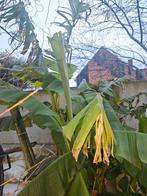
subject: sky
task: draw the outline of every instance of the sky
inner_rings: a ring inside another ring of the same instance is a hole
[[[60,31],[64,30],[60,28],[53,24],[54,21],[60,21],[60,19],[57,15],[56,11],[59,6],[66,7],[68,7],[68,0],[36,0],[36,4],[32,4],[32,6],[28,6],[27,9],[33,21],[35,28],[36,33],[38,38],[40,42],[41,47],[46,48],[48,47],[47,38],[47,36],[52,36],[54,32]],[[114,46],[115,45],[120,45],[120,43],[124,43],[124,40],[126,40],[126,37],[116,32],[109,32],[103,33],[105,32],[99,33],[95,32],[95,33],[89,31],[89,26],[87,31],[86,27],[87,28],[85,23],[79,23],[75,28],[71,41],[72,45],[77,45],[82,42],[85,43],[85,41],[88,43],[95,43],[95,45],[110,47]],[[7,39],[8,41],[8,36],[4,35],[0,37],[0,49],[8,48]]]
[[[64,30],[60,28],[53,24],[54,21],[59,21],[61,20],[57,15],[56,11],[59,6],[66,7],[68,7],[68,0],[35,0],[37,4],[32,4],[33,0],[31,0],[32,6],[28,6],[27,9],[33,21],[35,28],[36,34],[42,48],[47,49],[48,47],[47,36],[52,36],[55,32],[59,31],[63,31]],[[135,49],[140,50],[135,44],[134,46],[134,42],[130,41],[127,36],[126,33],[119,31],[113,31],[99,32],[99,34],[96,30],[95,32],[91,31],[87,25],[87,24],[80,22],[75,28],[73,32],[73,34],[71,38],[71,45],[75,48],[79,48],[81,43],[94,45],[95,46],[99,48],[99,47],[104,46],[108,48],[113,48],[118,46],[133,48],[135,47]],[[8,44],[8,37],[5,35],[1,36],[0,37],[0,50],[5,50],[3,49],[7,48],[7,50],[11,51],[11,49]],[[82,68],[86,63],[85,59],[82,62],[81,57],[80,61],[77,61],[78,65],[76,65],[80,68]],[[84,55],[78,51],[77,51],[76,55],[80,57],[80,55]],[[88,58],[90,58],[98,51],[92,51],[94,52],[89,54],[92,55]],[[17,51],[18,54],[21,51]]]
[[[48,47],[47,40],[47,36],[51,36],[56,32],[64,30],[60,28],[57,25],[53,24],[55,20],[57,21],[59,17],[56,11],[57,10],[59,6],[66,7],[68,7],[68,0],[38,0],[38,2],[36,6],[36,9],[35,7],[29,12],[31,16],[33,20],[34,24],[38,39],[40,40],[40,45],[44,48]],[[27,10],[29,11],[29,9]],[[60,22],[60,19],[59,20]]]
[[[29,13],[29,15],[31,18],[35,27],[35,31],[37,35],[39,42],[40,40],[40,45],[44,48],[48,47],[47,46],[47,41],[46,37],[49,36],[54,35],[52,34],[60,30],[58,27],[52,24],[56,18],[57,15],[56,11],[58,7],[59,5],[60,7],[61,1],[62,1],[62,7],[67,6],[67,0],[36,0],[36,4],[32,3],[35,1],[31,1],[32,4],[28,6],[27,5],[27,10]],[[0,36],[0,50],[4,50],[6,47],[8,50],[9,46],[8,41],[8,36],[4,34]]]

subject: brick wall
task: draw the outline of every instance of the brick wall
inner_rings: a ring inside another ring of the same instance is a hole
[[[112,79],[121,77],[125,75],[126,73],[124,72],[128,72],[128,68],[126,68],[126,64],[117,58],[118,57],[112,54],[107,50],[103,48],[101,48],[94,56],[91,61],[87,64],[88,70],[88,75],[89,83],[93,84],[97,84],[100,80],[112,80]]]
[[[117,55],[112,54],[110,51],[103,47],[98,50],[98,51],[88,63],[85,67],[80,73],[77,77],[77,85],[79,85],[82,80],[83,79],[92,84],[96,84],[101,80],[111,80],[115,78],[119,78],[125,76],[126,76],[131,80],[147,80],[147,69],[139,69],[134,66],[133,63],[132,59],[128,60],[128,63],[123,62],[122,60],[117,57]]]
[[[114,78],[111,73],[109,68],[105,67],[103,67],[100,65],[99,65],[94,61],[90,61],[87,66],[88,66],[88,77],[89,83],[93,84],[97,84],[100,80],[107,80],[109,77],[109,79],[113,79]]]
[[[144,79],[147,80],[147,68],[143,68],[145,69],[142,69],[142,74]]]

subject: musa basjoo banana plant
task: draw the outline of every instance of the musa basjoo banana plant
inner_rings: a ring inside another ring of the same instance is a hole
[[[99,93],[92,89],[87,84],[82,90],[82,95],[76,95],[75,97],[81,100],[83,107],[80,111],[75,112],[74,108],[71,108],[71,96],[68,81],[67,66],[65,62],[65,54],[62,52],[64,47],[61,33],[59,33],[54,35],[52,39],[49,39],[53,50],[54,60],[58,66],[58,70],[61,75],[66,101],[67,120],[62,124],[59,119],[60,133],[64,134],[64,139],[62,143],[66,143],[66,148],[72,153],[66,153],[62,151],[63,155],[61,155],[54,161],[50,164],[35,178],[29,183],[19,195],[21,196],[32,195],[76,195],[81,194],[88,195],[92,189],[93,194],[95,189],[100,193],[107,191],[105,188],[105,182],[111,181],[110,174],[117,176],[122,175],[119,187],[122,187],[117,192],[132,192],[136,190],[129,179],[134,179],[138,186],[140,182],[145,187],[145,178],[142,171],[145,171],[145,166],[147,163],[147,155],[144,149],[146,148],[147,134],[130,131],[124,128],[120,122],[115,112],[106,98],[114,95],[110,91],[110,85],[106,85],[105,92],[103,92],[104,89],[100,88]],[[129,188],[125,190],[122,184],[125,182]],[[61,142],[61,135],[54,136]],[[141,174],[140,178],[136,177]],[[58,44],[62,44],[62,46],[58,46]],[[72,177],[70,171],[72,172],[73,176]]]
[[[64,182],[68,184],[68,189],[63,190],[70,192],[70,194],[74,195],[74,193],[80,193],[82,187],[85,192],[84,196],[88,194],[88,190],[86,186],[84,181],[85,177],[82,174],[83,170],[78,162],[78,158],[82,149],[84,155],[88,157],[88,153],[89,149],[95,149],[95,153],[93,163],[97,164],[102,162],[109,165],[109,159],[112,154],[113,157],[113,147],[115,139],[111,128],[104,110],[103,104],[103,100],[102,96],[97,94],[93,100],[80,112],[73,118],[72,105],[69,85],[68,78],[67,65],[65,59],[64,46],[62,37],[62,33],[56,33],[53,38],[49,38],[49,43],[50,41],[53,51],[53,56],[58,66],[58,70],[60,74],[62,81],[66,103],[67,116],[68,120],[62,130],[65,137],[65,143],[67,143],[71,150],[73,155],[72,160],[78,169],[75,175],[75,180]],[[44,186],[43,179],[45,172],[43,172],[35,179],[30,183],[28,185],[19,195],[26,195],[31,193],[37,195],[40,193],[42,186],[37,189],[34,188],[33,185],[35,182],[40,183]],[[91,140],[90,136],[93,129],[95,130],[95,137],[91,138],[95,141],[95,147],[91,146],[90,141]],[[52,190],[48,187],[46,187],[46,195],[48,194],[52,195],[58,189]],[[50,171],[52,167],[55,168],[53,164],[57,165],[53,161],[52,165],[49,165],[47,170]],[[61,196],[62,191],[57,191],[56,195],[60,194]],[[65,174],[63,172],[63,178],[60,179],[61,183],[62,183]],[[78,186],[78,182],[81,183],[81,187]],[[48,175],[47,181],[50,181]],[[80,174],[80,178],[76,177]],[[57,179],[54,178],[56,184]],[[69,190],[74,187],[72,191]],[[69,155],[66,155],[67,159]],[[77,126],[79,129],[78,131]],[[50,184],[53,185],[53,183]]]
[[[85,117],[82,122],[83,125],[78,133],[77,137],[74,142],[72,152],[73,152],[73,156],[77,159],[82,146],[84,145],[84,151],[88,156],[87,149],[88,145],[90,141],[90,137],[88,137],[89,134],[93,125],[95,124],[95,129],[96,133],[95,137],[96,151],[94,159],[94,163],[102,162],[102,161],[108,164],[109,164],[109,156],[114,153],[113,152],[114,138],[112,130],[106,116],[102,102],[102,97],[97,95],[95,99],[87,107],[87,111],[85,111]],[[70,121],[68,125],[67,126],[71,123],[72,125],[72,115],[73,117],[72,109],[72,105],[70,91],[68,79],[68,71],[66,62],[65,58],[64,45],[62,35],[61,33],[56,33],[52,38],[48,38],[50,43],[53,50],[53,54],[52,55],[56,60],[61,78],[63,86],[65,99],[66,100],[67,116],[69,121]],[[72,126],[72,133],[74,134],[74,126],[73,128]],[[65,130],[63,134],[67,137]],[[78,119],[77,123],[79,123],[81,119]],[[68,126],[66,129],[69,130]],[[63,131],[65,128],[64,126]],[[93,113],[93,115],[90,114]],[[71,147],[71,142],[70,145]],[[102,154],[101,152],[102,149]]]
[[[64,46],[61,33],[58,33],[50,39],[54,57],[54,61],[58,67],[58,72],[61,73],[62,82],[65,95],[67,116],[62,124],[61,117],[58,113],[52,111],[45,105],[36,101],[34,97],[29,98],[29,99],[21,105],[27,108],[33,114],[33,118],[37,118],[36,122],[41,119],[44,120],[40,122],[45,127],[50,127],[50,119],[52,119],[52,124],[54,124],[53,133],[61,133],[59,134],[55,134],[56,139],[62,145],[66,146],[66,150],[54,161],[50,164],[47,164],[46,168],[36,177],[30,182],[27,185],[19,195],[38,195],[36,196],[45,195],[89,195],[90,190],[92,190],[94,194],[94,188],[100,193],[104,192],[105,180],[113,168],[118,172],[114,176],[125,174],[122,173],[122,169],[126,171],[125,176],[129,174],[129,178],[134,179],[146,188],[145,179],[142,171],[145,171],[147,161],[146,148],[147,134],[130,131],[124,128],[120,122],[115,112],[106,98],[103,91],[102,95],[89,87],[83,88],[81,95],[75,95],[81,100],[83,107],[80,111],[75,112],[74,108],[71,107],[71,96],[68,81],[67,66],[65,60],[65,54],[61,52],[62,55],[59,59],[60,50],[63,50]],[[7,96],[6,99],[0,93],[0,97],[5,101],[12,98],[16,101],[15,97],[16,93],[11,93],[11,97]],[[48,89],[52,89],[51,92],[53,92],[53,89],[50,84]],[[59,42],[62,46],[58,47]],[[126,179],[122,179],[123,183]],[[126,191],[130,191],[129,187]],[[140,178],[137,177],[141,174]],[[55,130],[61,130],[56,132]],[[112,172],[113,175],[116,172]],[[126,184],[130,187],[130,184]]]

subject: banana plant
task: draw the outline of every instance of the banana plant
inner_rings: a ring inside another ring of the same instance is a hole
[[[133,194],[132,192],[136,190],[137,192],[137,188],[141,183],[145,188],[146,186],[145,182],[146,178],[143,174],[143,170],[145,173],[147,157],[145,150],[147,136],[146,134],[128,130],[123,127],[116,114],[110,104],[106,99],[96,92],[92,91],[89,86],[89,93],[83,91],[85,97],[87,96],[88,103],[76,116],[63,127],[63,132],[70,144],[72,155],[73,153],[72,159],[77,166],[78,164],[78,168],[84,168],[81,171],[82,176],[80,177],[83,182],[84,187],[86,187],[82,189],[86,190],[86,195],[91,190],[91,182],[93,186],[92,190],[93,194],[95,189],[100,193],[104,191],[104,182],[107,178],[110,187],[110,182],[112,181],[110,175],[113,179],[117,177],[121,178],[117,185],[120,189],[116,191],[124,192]],[[46,182],[49,181],[50,177],[47,179],[42,176],[50,176],[54,169],[49,169],[57,162],[54,162],[50,165],[28,184],[20,194],[20,195],[36,194],[40,194]],[[45,194],[54,195],[56,190],[48,188],[51,186],[46,185]],[[58,178],[54,178],[53,184],[59,184],[64,182],[62,177],[58,182]],[[40,184],[39,188],[35,188],[34,184]],[[80,191],[80,188],[74,187],[75,191]],[[62,191],[57,191],[57,195]],[[60,158],[56,160],[60,162]],[[89,182],[87,182],[91,179],[93,179]],[[70,184],[68,189],[70,189]],[[68,163],[65,165],[68,166]],[[55,167],[57,171],[57,167]],[[132,182],[130,178],[133,180]]]
[[[69,44],[69,41],[72,34],[72,32],[77,23],[81,20],[83,20],[87,22],[87,20],[91,13],[90,5],[87,3],[78,0],[72,1],[74,0],[68,0],[69,6],[69,8],[65,7],[62,7],[57,10],[58,15],[63,18],[63,22],[53,22],[57,25],[64,28],[65,29],[64,38],[66,40],[66,44]]]
[[[81,101],[83,105],[81,111],[74,111],[74,109],[68,82],[68,67],[66,63],[63,44],[61,32],[49,39],[53,50],[52,59],[56,66],[56,73],[53,74],[54,79],[60,78],[66,102],[65,116],[64,121],[62,121],[63,113],[59,115],[59,107],[53,107],[51,106],[54,111],[53,111],[46,105],[38,101],[32,96],[20,105],[26,108],[30,111],[29,115],[32,120],[37,123],[40,121],[40,126],[44,127],[50,127],[50,120],[52,121],[51,125],[55,125],[52,131],[56,142],[62,149],[62,154],[54,161],[46,166],[46,169],[41,171],[39,175],[32,180],[19,195],[40,195],[44,189],[44,194],[57,195],[61,193],[69,195],[79,194],[81,191],[81,187],[84,191],[85,195],[88,195],[91,190],[94,193],[95,188],[100,193],[104,191],[104,182],[106,177],[108,178],[111,168],[121,168],[117,174],[121,174],[123,169],[125,177],[121,179],[120,186],[123,191],[122,183],[128,181],[130,178],[137,181],[138,185],[140,184],[146,188],[145,179],[142,170],[145,171],[147,162],[146,149],[147,134],[145,133],[130,130],[124,127],[119,120],[116,113],[111,105],[108,96],[114,95],[104,92],[100,87],[96,90],[91,88],[86,84],[80,86],[81,90],[80,94],[76,94],[74,100],[78,97]],[[9,93],[5,87],[2,87],[0,97],[1,103],[8,105],[13,104],[24,97],[27,93],[21,91],[17,89],[9,88]],[[58,87],[58,79],[53,86],[52,81],[43,85],[45,80],[39,79],[43,88],[48,92],[54,93],[59,93],[59,89],[54,87]],[[68,179],[69,173],[69,168],[76,168],[76,171],[71,171],[74,177]],[[56,94],[54,94],[53,100],[50,101],[57,106],[56,98]],[[60,189],[50,189],[53,185],[57,184]],[[51,177],[53,171],[54,175],[56,170],[57,174],[53,179]],[[91,174],[92,174],[92,179],[90,183],[89,181]],[[65,188],[60,186],[66,184]],[[132,189],[133,184],[130,181]],[[110,87],[108,84],[109,91],[110,93]],[[77,184],[81,185],[80,189]],[[66,169],[67,172],[62,172]],[[133,191],[128,188],[128,191]],[[49,181],[51,184],[47,185]],[[137,177],[141,174],[140,178]]]

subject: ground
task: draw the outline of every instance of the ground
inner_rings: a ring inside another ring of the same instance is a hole
[[[17,195],[19,191],[23,188],[25,184],[23,181],[24,176],[27,174],[26,167],[25,169],[25,164],[22,152],[18,152],[10,154],[11,164],[11,168],[5,171],[5,184],[4,189],[3,196],[13,196]],[[54,154],[53,150],[48,146],[46,145],[38,145],[34,147],[34,151],[37,156],[37,157],[41,155],[47,156],[50,154]],[[4,162],[4,167],[5,169],[9,167],[8,166],[6,159]],[[10,145],[6,145],[5,144],[4,149],[13,147]],[[13,146],[14,148],[14,145]]]

